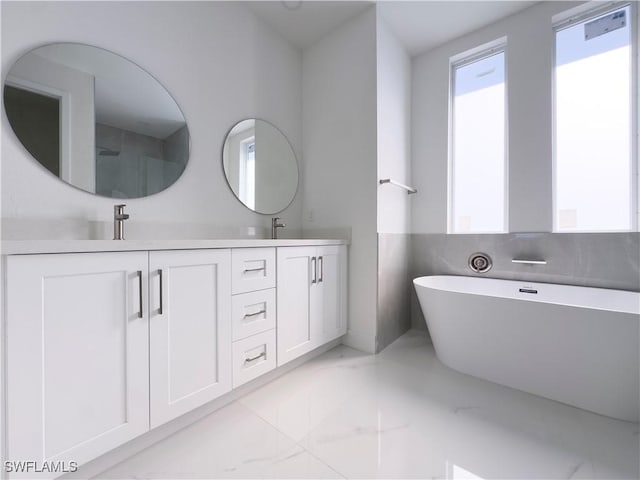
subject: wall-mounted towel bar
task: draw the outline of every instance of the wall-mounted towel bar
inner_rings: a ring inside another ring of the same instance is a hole
[[[412,194],[417,193],[417,189],[395,181],[391,179],[387,178],[388,179],[380,179],[379,182],[381,184],[391,184],[406,190],[408,194]]]
[[[536,260],[516,259],[512,259],[512,263],[524,264],[535,265],[546,265],[548,261],[544,260]]]

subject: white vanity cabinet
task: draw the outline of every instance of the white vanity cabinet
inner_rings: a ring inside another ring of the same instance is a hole
[[[321,247],[286,247],[278,248],[277,257],[278,278],[277,289],[278,318],[277,323],[277,357],[279,366],[284,364],[346,333],[346,246],[323,246]]]
[[[149,331],[150,347],[150,415],[151,429],[214,399],[231,390],[232,385],[231,370],[231,291],[230,276],[231,254],[229,249],[215,250],[149,251],[150,311]]]
[[[5,301],[4,320],[6,426],[5,461],[57,465],[65,468],[86,463],[173,419],[181,425],[179,417],[346,333],[346,246],[342,244],[314,245],[309,241],[290,241],[308,246],[278,246],[262,241],[229,241],[226,248],[218,246],[224,241],[182,242],[189,247],[173,248],[150,242],[58,244],[58,252],[41,253],[28,245],[12,245],[14,253],[3,253]],[[55,478],[63,472],[29,472],[22,477]],[[84,248],[94,248],[80,253],[65,253],[65,248]],[[98,251],[113,246],[121,251]],[[147,435],[161,435],[161,428]],[[21,476],[10,472],[10,479]]]
[[[6,259],[7,458],[13,461],[63,462],[86,462],[147,431],[149,427],[149,393],[147,281],[148,252],[119,252],[115,253],[70,254],[11,256]]]

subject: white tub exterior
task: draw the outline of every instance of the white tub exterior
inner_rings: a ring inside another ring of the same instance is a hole
[[[640,415],[640,293],[605,289],[460,276],[428,276],[414,279],[414,284],[438,358],[446,365],[458,371],[618,419],[638,422]]]

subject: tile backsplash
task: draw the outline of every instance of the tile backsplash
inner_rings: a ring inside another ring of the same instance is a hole
[[[640,291],[640,232],[611,233],[527,233],[458,235],[436,234],[411,234],[411,255],[410,278],[428,275],[460,275],[585,286],[636,291]],[[477,274],[470,270],[467,263],[470,255],[476,252],[487,253],[493,260],[493,268],[485,274]],[[424,320],[412,288],[411,308],[413,328],[425,329]],[[512,259],[546,260],[546,265],[512,264]]]

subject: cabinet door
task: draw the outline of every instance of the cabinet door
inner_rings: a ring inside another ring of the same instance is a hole
[[[277,357],[278,365],[282,365],[316,347],[319,330],[317,322],[312,322],[311,309],[311,297],[313,293],[313,288],[317,285],[315,276],[317,259],[315,247],[285,247],[277,249]]]
[[[150,317],[150,377],[151,424],[152,428],[179,416],[231,390],[232,365],[231,354],[231,250],[193,250],[189,251],[169,251],[149,252],[151,294]]]
[[[148,257],[146,252],[103,253],[8,256],[7,261],[7,367],[8,461],[58,461],[83,463],[102,454],[148,430],[148,318],[146,309]]]
[[[318,344],[323,344],[346,334],[346,246],[326,246],[317,248],[318,266],[318,300],[315,314],[319,316],[318,321],[321,325],[322,333]]]

